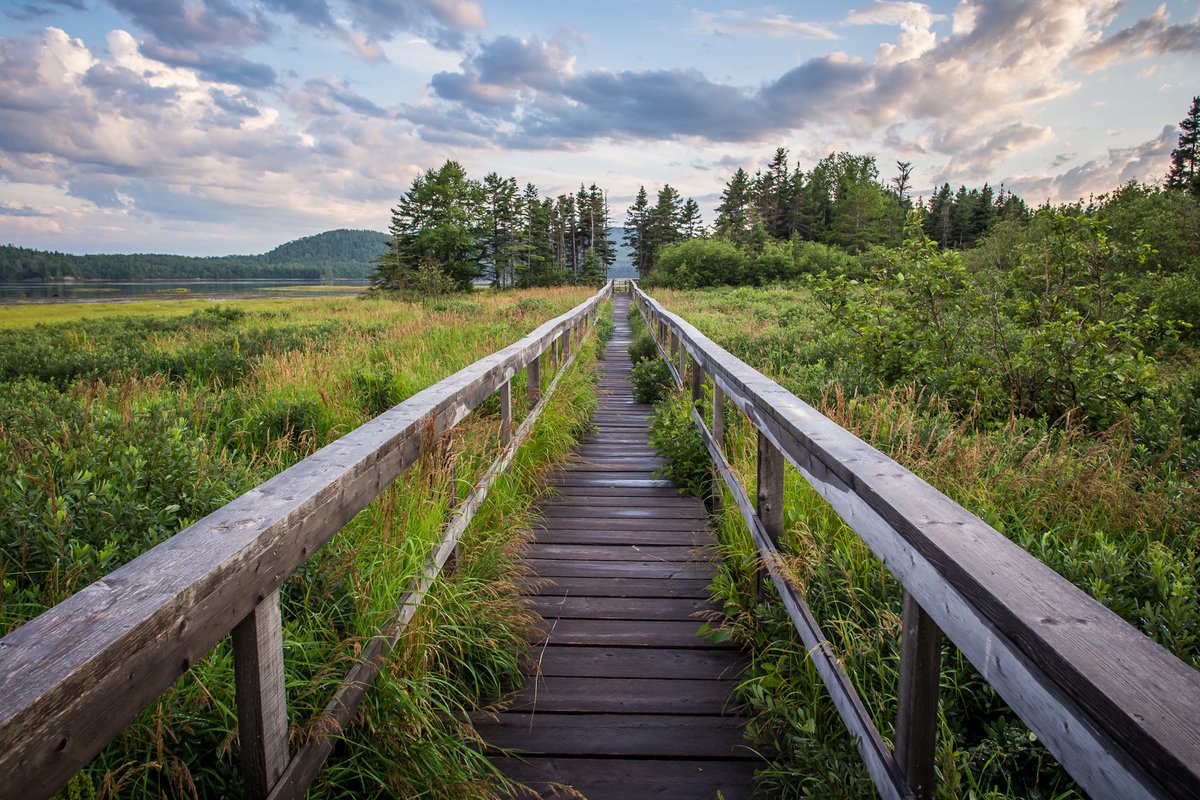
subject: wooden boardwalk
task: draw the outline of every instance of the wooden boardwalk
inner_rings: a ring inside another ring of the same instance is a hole
[[[650,406],[633,403],[629,378],[627,295],[619,294],[613,307],[616,330],[606,351],[594,432],[583,441],[569,464],[553,477],[558,496],[541,504],[543,523],[525,558],[540,581],[529,600],[546,621],[534,651],[539,670],[506,711],[477,725],[491,747],[519,751],[523,757],[493,757],[502,772],[536,789],[542,798],[579,796],[549,788],[548,784],[565,784],[591,800],[649,798],[748,798],[756,759],[744,741],[730,691],[744,663],[738,650],[697,637],[701,612],[716,609],[707,599],[712,538],[701,501],[680,495],[675,485],[652,475],[660,463],[648,442]]]

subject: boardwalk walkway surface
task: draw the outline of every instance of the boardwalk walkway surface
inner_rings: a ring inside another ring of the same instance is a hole
[[[540,667],[506,712],[479,723],[480,733],[492,747],[521,751],[523,757],[493,758],[502,771],[550,798],[579,796],[551,789],[548,784],[565,784],[590,800],[656,798],[748,798],[756,759],[744,741],[730,691],[744,663],[738,650],[699,638],[697,612],[716,609],[707,599],[712,538],[701,501],[680,495],[675,485],[652,475],[660,463],[648,441],[650,406],[635,404],[631,396],[627,294],[618,294],[614,306],[615,333],[606,350],[594,432],[581,443],[572,460],[552,478],[558,495],[540,505],[543,523],[525,558],[540,581],[529,600],[546,621],[533,653]]]

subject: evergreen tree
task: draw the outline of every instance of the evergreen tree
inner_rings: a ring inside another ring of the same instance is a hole
[[[702,220],[699,204],[692,198],[688,198],[684,203],[681,213],[681,222],[680,229],[685,239],[704,238],[706,231]]]
[[[780,146],[776,151],[765,172],[758,176],[755,188],[755,202],[758,216],[768,234],[777,239],[789,239],[793,229],[791,217],[788,213],[792,191],[791,178],[788,167],[788,151]]]
[[[644,278],[649,272],[653,265],[650,257],[649,242],[647,235],[648,229],[649,206],[647,193],[644,186],[640,186],[634,202],[628,209],[623,240],[633,253],[633,259],[639,278]]]
[[[435,264],[461,289],[470,288],[472,280],[480,275],[482,254],[478,234],[479,185],[468,179],[464,167],[449,159],[442,167],[430,170],[418,177],[393,210],[388,251],[381,257],[373,280],[375,284],[388,288],[404,288],[416,271],[431,263]]]
[[[1200,197],[1200,95],[1193,98],[1191,107],[1187,115],[1179,124],[1180,131],[1177,148],[1172,152],[1172,164],[1166,180],[1166,187],[1186,192],[1194,196]]]
[[[651,265],[662,248],[682,239],[682,214],[683,208],[678,191],[668,184],[664,184],[658,194],[656,203],[647,213],[646,239],[644,246],[648,247]]]
[[[738,243],[744,242],[753,225],[754,217],[752,209],[753,189],[751,177],[740,167],[727,184],[717,209],[714,231],[716,235]]]

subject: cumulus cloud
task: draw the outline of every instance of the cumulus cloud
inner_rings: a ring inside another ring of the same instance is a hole
[[[1165,4],[1159,6],[1153,14],[1075,54],[1075,61],[1086,70],[1093,71],[1107,67],[1122,60],[1174,53],[1200,53],[1200,20],[1182,24],[1170,24]]]
[[[798,20],[786,15],[780,14],[769,17],[758,17],[752,16],[741,10],[727,10],[717,13],[698,11],[693,11],[693,27],[701,31],[729,35],[737,35],[835,40],[841,38],[826,26]]]
[[[97,53],[59,29],[49,28],[33,39],[0,39],[0,180],[16,185],[43,187],[61,202],[103,217],[105,229],[188,221],[188,236],[204,230],[231,237],[257,222],[275,229],[383,225],[387,199],[394,198],[418,172],[417,164],[434,161],[438,153],[413,137],[410,127],[339,79],[310,80],[293,88],[276,86],[261,94],[232,81],[215,80],[196,69],[153,59],[127,32],[115,31],[108,36],[107,53]],[[11,203],[2,214],[8,218],[30,213]],[[66,226],[75,212],[59,211],[51,219]]]
[[[880,45],[877,55],[877,63],[881,65],[895,64],[915,58],[932,49],[936,43],[936,36],[932,29],[934,23],[945,19],[944,15],[935,14],[925,4],[914,2],[890,2],[886,0],[876,0],[869,6],[848,12],[844,22],[848,25],[888,25],[900,27],[902,32],[896,43],[885,42]]]

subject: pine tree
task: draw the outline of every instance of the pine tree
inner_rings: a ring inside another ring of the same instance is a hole
[[[418,270],[436,264],[461,290],[470,288],[472,280],[480,275],[482,254],[478,234],[478,211],[481,191],[478,184],[468,179],[464,167],[449,159],[442,167],[430,170],[418,177],[393,210],[388,251],[380,259],[373,280],[375,284],[388,288],[407,288]]]
[[[699,205],[694,198],[688,198],[684,203],[681,213],[681,232],[686,239],[703,238],[706,232],[702,219]]]
[[[754,218],[752,209],[753,189],[751,178],[744,169],[739,168],[727,184],[717,208],[717,213],[714,229],[716,235],[738,243],[743,242],[753,225]]]
[[[657,197],[656,204],[647,212],[646,240],[644,245],[648,248],[650,261],[652,266],[662,248],[682,239],[682,205],[680,196],[677,190],[668,184],[664,184]]]
[[[627,211],[623,240],[633,253],[633,260],[639,277],[646,277],[652,265],[649,250],[649,241],[647,237],[647,232],[649,208],[648,196],[644,186],[640,186],[634,202]]]
[[[1179,124],[1180,131],[1177,148],[1172,151],[1172,165],[1167,177],[1166,188],[1183,191],[1200,198],[1200,95],[1193,98],[1191,107],[1187,115]]]

